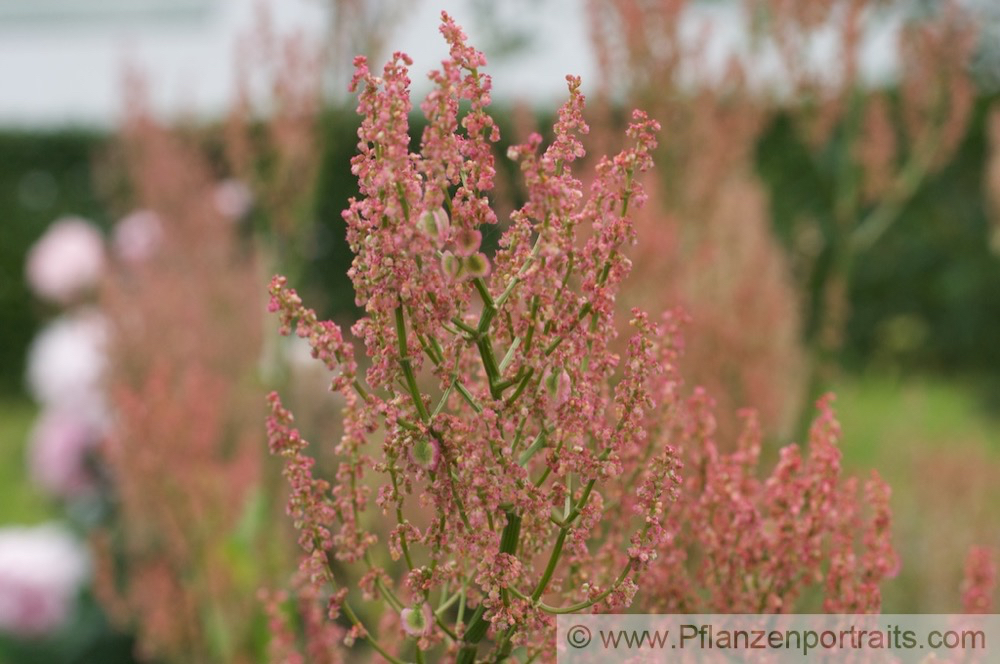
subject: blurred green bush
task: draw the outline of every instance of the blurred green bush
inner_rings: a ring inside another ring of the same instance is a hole
[[[994,377],[1000,372],[1000,346],[994,341],[1000,325],[1000,256],[990,250],[989,237],[992,223],[987,214],[984,177],[989,148],[985,127],[987,112],[995,97],[979,98],[967,132],[954,159],[940,172],[931,176],[902,212],[902,218],[887,231],[867,257],[856,262],[851,276],[850,311],[842,361],[855,370],[871,364],[886,368]],[[836,164],[812,160],[787,118],[778,118],[763,134],[757,149],[757,168],[770,189],[773,226],[790,252],[808,251],[809,238],[795,237],[803,219],[814,219],[818,233],[829,234]],[[828,268],[829,255],[818,254],[807,278],[814,288],[820,272]],[[805,325],[815,320],[815,312],[805,312]]]

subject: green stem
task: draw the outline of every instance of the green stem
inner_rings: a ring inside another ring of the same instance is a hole
[[[913,196],[926,176],[928,170],[922,158],[914,157],[904,168],[895,184],[874,210],[858,224],[850,235],[850,250],[860,253],[870,248],[892,225],[901,215],[902,209]]]
[[[508,350],[501,362],[499,366],[499,370],[501,374],[506,370],[512,360],[517,349],[521,343],[521,337],[515,337],[508,349]]]
[[[538,434],[530,446],[522,453],[518,459],[518,464],[523,467],[527,465],[531,458],[540,450],[545,447],[546,441],[546,431],[542,430]]]
[[[479,643],[487,633],[489,624],[485,617],[485,606],[480,602],[463,636],[463,645],[459,652],[457,659],[458,664],[470,664],[474,662]],[[499,552],[511,555],[516,555],[519,541],[522,518],[512,510],[506,510],[507,523],[501,535]]]
[[[482,413],[483,409],[481,405],[477,402],[475,398],[461,382],[456,382],[456,388],[462,397],[467,401],[477,414]]]
[[[518,384],[514,392],[504,404],[509,407],[514,404],[524,391],[528,384],[534,373],[534,368],[528,368],[523,377]]]
[[[553,353],[563,341],[566,335],[574,331],[579,324],[592,310],[592,303],[588,302],[582,306],[580,311],[568,330],[563,334],[558,337],[545,349],[544,354],[547,357]]]
[[[530,253],[524,264],[520,267],[517,273],[511,280],[506,288],[496,300],[495,305],[499,310],[511,295],[516,287],[521,281],[536,258],[540,250],[540,246],[541,234],[537,234]]]
[[[473,336],[478,334],[478,330],[476,328],[469,325],[456,316],[451,319],[452,323],[461,330],[466,333]]]
[[[415,568],[409,551],[405,531],[400,530],[400,547],[404,557],[408,569],[411,571]],[[391,459],[388,470],[392,485],[394,494],[398,496],[399,494],[398,480],[395,467],[395,459]],[[401,504],[397,500],[395,508],[395,514],[398,526],[402,526],[405,521],[402,511]]]
[[[613,592],[623,583],[631,568],[630,561],[609,588],[593,598],[572,605],[561,607],[555,607],[536,600],[532,597],[528,597],[518,590],[512,587],[508,589],[512,594],[523,600],[531,600],[538,608],[547,613],[555,615],[576,613],[588,609],[606,598]]]
[[[406,338],[406,331],[404,313],[401,303],[395,310],[395,315],[399,358],[399,362],[403,371],[409,393],[421,419],[426,424],[430,422],[430,415],[420,393],[412,366],[411,359],[408,354],[408,346]]]
[[[554,573],[558,563],[569,529],[568,525],[564,525],[560,530],[556,541],[543,574],[531,595],[531,600],[537,602],[544,592]]]

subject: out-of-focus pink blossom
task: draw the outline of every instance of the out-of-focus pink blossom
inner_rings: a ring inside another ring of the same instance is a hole
[[[28,253],[26,264],[26,276],[29,286],[38,296],[59,304],[68,304],[95,286],[102,272],[105,260],[104,241],[101,233],[92,223],[80,218],[68,217],[54,222]]]
[[[29,468],[33,480],[46,491],[63,498],[69,498],[90,492],[95,488],[95,476],[87,464],[88,454],[95,448],[101,437],[101,427],[94,417],[64,409],[55,409],[43,413],[36,424],[31,436],[29,450]]]
[[[30,528],[14,527],[0,529],[0,631],[23,637],[38,637],[57,629],[66,621],[79,588],[89,575],[90,564],[86,551],[76,539],[62,527],[50,524]]]
[[[37,335],[29,350],[27,375],[28,385],[33,396],[43,405],[81,411],[98,409],[101,402],[100,385],[106,362],[105,347],[107,332],[105,321],[99,314],[91,310],[64,315],[52,322]]]
[[[970,614],[991,613],[993,609],[993,596],[997,587],[997,567],[994,550],[988,547],[980,547],[971,548],[966,559],[965,574],[963,585],[963,612]]]
[[[159,217],[153,212],[149,210],[136,210],[120,220],[116,225],[113,232],[113,245],[115,254],[121,259],[129,263],[140,263],[150,258],[154,254],[162,240],[163,230]]]
[[[221,182],[216,186],[213,196],[214,208],[223,216],[233,220],[238,220],[248,213],[254,202],[253,193],[245,183],[236,179],[228,179]]]

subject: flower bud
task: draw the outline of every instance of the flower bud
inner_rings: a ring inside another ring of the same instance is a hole
[[[430,605],[425,602],[418,607],[403,609],[400,614],[401,623],[404,631],[411,636],[417,637],[426,636],[430,632],[433,625],[433,616]]]
[[[412,461],[423,468],[430,470],[434,470],[437,466],[440,459],[440,445],[437,440],[431,438],[419,437],[411,447],[409,454]]]
[[[474,254],[479,250],[482,240],[482,236],[481,232],[475,229],[459,229],[455,235],[455,253],[460,256],[470,256]]]
[[[443,208],[439,207],[437,209],[425,211],[421,218],[421,228],[432,240],[438,248],[443,247],[448,238],[450,227],[449,217]]]
[[[470,277],[484,277],[489,275],[491,266],[487,257],[481,253],[476,253],[465,258],[463,262],[463,266]]]

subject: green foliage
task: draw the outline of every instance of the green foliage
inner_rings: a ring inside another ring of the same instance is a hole
[[[851,293],[852,316],[848,331],[850,358],[855,365],[874,358],[937,371],[969,373],[1000,373],[1000,346],[995,341],[1000,324],[1000,256],[990,251],[988,236],[990,230],[983,179],[988,150],[984,126],[987,100],[981,100],[969,131],[954,161],[917,193],[898,224],[885,235],[871,260],[860,261],[855,270]]]
[[[38,326],[48,313],[33,300],[24,283],[24,260],[27,250],[53,220],[64,215],[79,215],[99,223],[104,220],[103,209],[95,192],[92,177],[92,160],[103,139],[97,134],[81,131],[54,132],[0,132],[0,213],[3,217],[0,221],[0,394],[13,394],[22,389],[25,351]]]
[[[929,179],[878,243],[853,264],[849,296],[850,312],[843,359],[855,370],[873,362],[905,369],[955,373],[1000,374],[1000,346],[993,341],[1000,322],[1000,258],[989,249],[990,222],[986,212],[983,179],[988,147],[984,128],[986,112],[994,98],[980,98],[961,149],[947,167]],[[836,155],[831,151],[813,160],[796,135],[789,118],[779,117],[762,136],[757,151],[758,170],[770,189],[773,224],[778,235],[797,260],[808,254],[810,231],[826,239],[825,248],[803,261],[814,310],[804,312],[808,334],[817,317],[816,289],[830,263],[831,218],[836,172]]]
[[[305,274],[305,280],[309,288],[321,290],[326,296],[315,300],[326,303],[319,313],[325,316],[356,316],[353,288],[346,274],[353,257],[346,240],[346,225],[340,214],[349,198],[358,195],[357,179],[350,173],[350,159],[356,153],[357,135],[360,119],[353,110],[345,108],[331,108],[324,113],[321,123],[321,136],[323,140],[323,149],[317,177],[317,192],[315,206],[315,223],[313,253],[307,257],[308,263]]]
[[[14,523],[19,524],[37,523],[54,516],[54,508],[29,481],[26,475],[25,453],[27,440],[36,410],[34,406],[22,399],[0,398],[0,488],[0,524]]]
[[[988,409],[979,399],[976,385],[938,379],[908,379],[904,381],[883,375],[867,374],[838,383],[836,387],[838,416],[845,431],[849,432],[841,443],[847,464],[853,469],[878,468],[895,487],[899,483],[912,482],[912,477],[899,470],[905,466],[900,461],[912,456],[917,449],[939,447],[943,441],[967,441],[992,454],[1000,455],[1000,420],[990,416]]]

